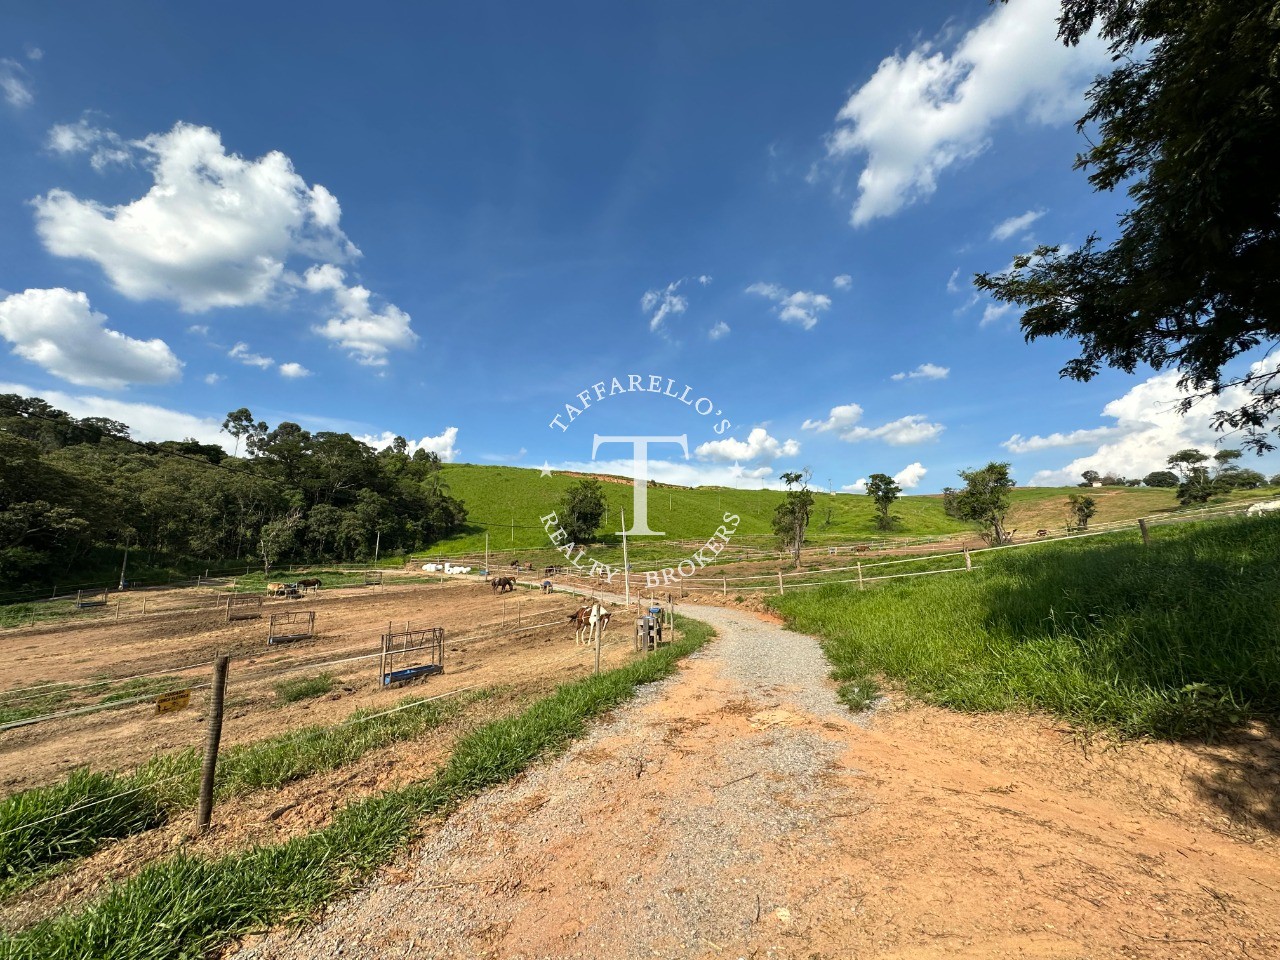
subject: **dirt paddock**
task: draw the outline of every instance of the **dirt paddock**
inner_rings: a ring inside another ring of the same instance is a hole
[[[223,745],[257,741],[303,725],[338,722],[358,709],[391,706],[409,693],[431,696],[474,685],[517,685],[546,676],[563,678],[578,671],[589,652],[574,645],[573,632],[564,612],[577,607],[577,597],[526,590],[498,595],[476,580],[435,584],[397,584],[391,580],[383,587],[334,588],[298,599],[265,601],[262,618],[229,622],[215,606],[217,590],[190,588],[148,595],[148,616],[139,617],[143,596],[123,593],[121,621],[98,615],[77,624],[22,629],[0,636],[0,707],[37,703],[49,714],[102,703],[103,694],[126,696],[136,689],[142,701],[0,731],[0,795],[54,781],[75,766],[89,764],[98,769],[129,769],[156,754],[202,745],[211,661],[219,654],[231,655]],[[445,673],[405,686],[382,688],[379,672],[380,637],[389,627],[403,628],[444,627]],[[269,613],[315,610],[315,637],[269,646],[267,640]],[[286,705],[276,694],[277,683],[314,677],[323,672],[336,678],[333,693]],[[150,694],[158,688],[194,687],[189,708],[157,716]],[[120,681],[141,676],[149,688],[114,682],[108,689],[85,686],[104,679]],[[631,646],[615,644],[609,654],[615,660],[629,650]],[[203,604],[206,609],[173,613],[165,609],[186,609]]]

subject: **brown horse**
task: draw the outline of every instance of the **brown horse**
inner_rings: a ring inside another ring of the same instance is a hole
[[[516,579],[513,577],[494,577],[489,582],[493,593],[506,592],[514,591],[516,587]]]
[[[297,581],[297,587],[303,591],[310,590],[317,592],[322,582],[319,578],[305,578]]]

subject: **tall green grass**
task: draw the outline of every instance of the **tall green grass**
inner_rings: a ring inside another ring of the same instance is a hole
[[[0,832],[11,831],[0,837],[0,897],[25,888],[47,876],[49,869],[92,852],[106,842],[152,828],[195,804],[199,784],[200,752],[191,749],[153,758],[132,774],[75,770],[62,782],[17,793],[0,800]],[[219,758],[217,796],[224,800],[259,790],[276,788],[302,778],[341,767],[378,748],[417,737],[459,715],[468,705],[492,695],[492,690],[480,690],[433,702],[411,697],[399,701],[397,712],[374,716],[383,710],[358,710],[343,725],[303,727],[277,737],[224,750]]]
[[[492,722],[460,740],[447,764],[429,779],[352,804],[338,813],[330,827],[285,842],[218,859],[180,855],[149,867],[81,911],[55,918],[15,935],[0,938],[0,958],[7,960],[165,960],[202,957],[232,937],[307,913],[360,882],[410,840],[423,817],[448,813],[466,798],[518,775],[539,758],[558,751],[583,732],[587,721],[631,697],[637,686],[670,675],[680,658],[698,648],[711,634],[710,627],[683,619],[681,641],[626,666],[565,685],[517,715]]]
[[[1081,724],[1107,727],[1128,736],[1210,737],[1252,715],[1280,716],[1280,519],[1264,516],[1154,528],[1151,548],[1144,548],[1135,532],[982,555],[983,571],[885,583],[863,592],[845,587],[822,587],[769,600],[796,629],[818,633],[837,673],[877,672],[902,683],[910,694],[941,705],[968,710],[997,710],[1017,706],[1042,708]]]

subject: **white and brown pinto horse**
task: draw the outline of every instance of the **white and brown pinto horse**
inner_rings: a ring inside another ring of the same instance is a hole
[[[575,644],[585,644],[589,645],[594,642],[594,631],[598,627],[599,633],[602,637],[611,617],[611,613],[596,601],[591,604],[580,607],[576,612],[568,616],[568,620],[574,623],[575,631]]]

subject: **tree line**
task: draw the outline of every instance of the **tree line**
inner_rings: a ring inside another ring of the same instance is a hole
[[[243,563],[271,567],[290,560],[367,561],[376,553],[402,553],[423,548],[464,528],[466,507],[447,492],[437,454],[410,448],[402,437],[380,452],[344,432],[310,432],[287,420],[273,429],[243,408],[230,413],[222,426],[235,440],[236,456],[219,446],[194,440],[142,442],[131,439],[129,425],[105,418],[75,418],[39,399],[0,394],[0,582],[10,588],[106,574],[127,546],[132,570],[181,570]]]

